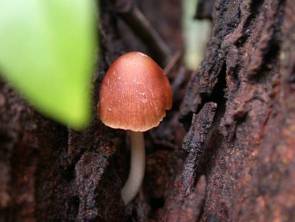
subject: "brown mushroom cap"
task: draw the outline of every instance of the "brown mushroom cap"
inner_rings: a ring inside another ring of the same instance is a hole
[[[165,116],[167,110],[171,109],[172,103],[172,91],[168,80],[163,71],[156,62],[146,55],[140,52],[130,52],[121,56],[111,64],[102,82],[100,90],[100,96],[98,108],[99,116],[102,122],[109,127],[142,132],[146,131],[158,125]]]

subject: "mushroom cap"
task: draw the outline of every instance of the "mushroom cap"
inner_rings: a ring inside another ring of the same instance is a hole
[[[143,132],[159,125],[159,124],[166,114],[166,110],[171,109],[172,103],[172,91],[168,79],[158,64],[152,59],[146,55],[140,52],[130,52],[121,56],[112,63],[104,77],[101,85],[99,99],[98,110],[98,114],[102,122],[106,125],[112,128],[123,129],[138,132]]]

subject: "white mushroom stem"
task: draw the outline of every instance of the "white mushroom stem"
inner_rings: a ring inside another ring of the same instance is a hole
[[[126,206],[135,196],[136,196],[141,186],[143,180],[145,169],[145,156],[144,137],[142,132],[134,132],[130,131],[131,149],[131,159],[129,175],[127,180],[124,186],[121,191],[121,195],[123,200]]]

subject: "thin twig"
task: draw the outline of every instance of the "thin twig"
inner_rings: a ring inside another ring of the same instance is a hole
[[[152,53],[161,65],[165,66],[168,62],[171,54],[171,51],[169,47],[159,34],[140,10],[136,6],[131,0],[114,0],[114,4],[116,11],[122,18],[125,22],[140,39],[148,46]]]
[[[182,58],[182,56],[183,52],[179,50],[180,51],[178,51],[172,56],[168,62],[169,63],[165,66],[164,71],[165,72],[167,76],[168,76],[172,75],[170,74],[171,72],[180,61]]]

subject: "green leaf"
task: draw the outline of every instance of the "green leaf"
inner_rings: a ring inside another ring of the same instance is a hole
[[[182,20],[183,24],[183,32],[185,47],[184,64],[185,62],[186,67],[192,70],[196,70],[204,56],[205,49],[207,42],[209,38],[211,27],[211,22],[203,20],[195,20],[194,17],[198,0],[187,0],[183,1],[182,0],[183,6]]]
[[[93,63],[94,53],[95,47],[94,4],[92,0],[1,0],[0,5],[0,69],[5,78],[37,109],[44,114],[53,118],[74,128],[79,128],[83,127],[88,123],[90,115],[90,90],[91,70]]]

